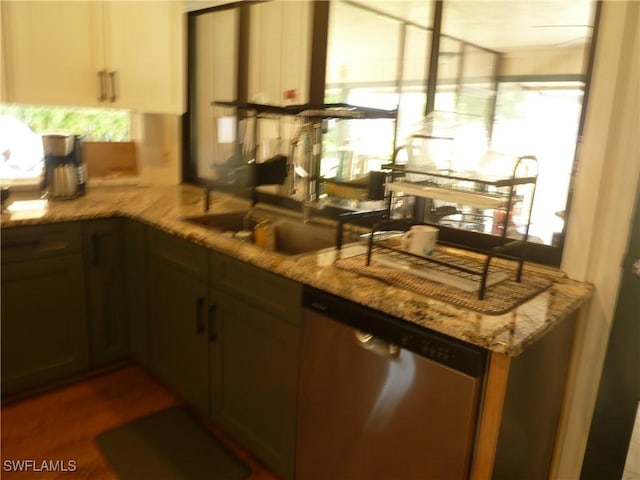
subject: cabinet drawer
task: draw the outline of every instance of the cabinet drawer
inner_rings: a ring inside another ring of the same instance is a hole
[[[300,324],[302,289],[302,285],[296,282],[230,257],[212,252],[211,259],[211,280],[212,286],[232,294],[272,313],[294,324]]]
[[[81,251],[82,247],[81,223],[59,223],[57,224],[6,228],[2,230],[1,243],[2,263],[5,263],[64,255]]]
[[[149,232],[149,252],[157,259],[163,260],[180,269],[194,278],[204,282],[208,282],[208,249],[195,245],[188,241],[161,231],[151,229]]]

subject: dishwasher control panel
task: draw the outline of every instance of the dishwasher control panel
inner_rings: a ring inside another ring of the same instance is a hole
[[[389,343],[411,351],[421,356],[449,367],[473,377],[481,377],[485,371],[488,355],[486,350],[414,324],[391,316],[378,311],[322,291],[305,286],[303,297],[303,306],[317,313],[373,335]]]

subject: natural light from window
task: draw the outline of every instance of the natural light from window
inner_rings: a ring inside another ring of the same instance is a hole
[[[501,83],[499,87],[491,145],[479,142],[470,137],[462,138],[456,143],[473,149],[467,155],[457,152],[455,164],[457,170],[473,170],[483,153],[482,148],[488,148],[492,151],[515,156],[532,155],[537,156],[539,172],[536,195],[529,234],[531,241],[550,245],[557,241],[557,236],[562,230],[575,150],[583,93],[582,83],[570,82],[563,83],[533,82],[526,85],[515,83]],[[369,171],[380,169],[383,164],[388,162],[392,147],[394,130],[387,121],[369,121],[344,122],[334,143],[339,148],[323,160],[322,175],[328,178],[335,177],[339,167],[339,159],[345,150],[353,157],[358,175],[362,175]],[[395,108],[399,101],[399,95],[386,88],[354,88],[343,94],[349,104],[389,109]],[[402,111],[404,130],[397,132],[396,145],[403,145],[423,119],[420,109],[407,109]],[[445,109],[455,109],[455,93],[441,92],[438,96],[438,105]],[[416,105],[422,106],[415,94],[407,93]],[[505,166],[507,176],[512,166]],[[471,135],[471,128],[462,133]],[[413,103],[404,101],[405,106]]]
[[[50,132],[65,132],[82,136],[85,141],[129,141],[131,136],[131,120],[129,111],[100,109],[82,109],[0,104],[0,180],[3,184],[20,183],[32,183],[40,177],[43,165],[43,153],[41,135]]]
[[[569,83],[563,87],[559,84],[550,85],[543,82],[525,85],[513,83],[500,83],[492,141],[492,150],[523,155],[533,155],[537,156],[539,170],[536,197],[532,214],[530,234],[544,244],[551,244],[555,242],[554,234],[562,230],[566,205],[574,159],[583,95],[583,89],[579,86]]]

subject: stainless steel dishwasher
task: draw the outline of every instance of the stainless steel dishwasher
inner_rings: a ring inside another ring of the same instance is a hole
[[[304,292],[304,317],[299,399],[296,480],[329,480],[382,479],[386,480],[435,479],[451,480],[468,477],[487,355],[484,350],[314,289],[306,288]]]

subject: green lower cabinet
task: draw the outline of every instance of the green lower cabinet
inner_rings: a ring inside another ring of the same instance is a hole
[[[288,480],[294,478],[297,398],[299,345],[300,327],[238,298],[213,289],[210,294],[210,303],[215,306],[215,314],[212,318],[210,327],[211,415],[212,419],[281,477]]]
[[[87,370],[89,366],[89,351],[83,277],[83,265],[82,254],[77,254],[42,258],[14,263],[2,263],[1,310],[1,346],[2,352],[1,385],[3,397],[62,379]]]
[[[83,240],[83,248],[85,256],[85,272],[91,351],[91,367],[99,367],[129,357],[127,305],[127,285],[125,273],[124,234],[121,219],[88,220],[82,224]]]
[[[153,373],[186,402],[197,408],[203,414],[208,415],[209,396],[207,316],[208,312],[206,275],[202,278],[191,270],[191,266],[197,270],[201,264],[206,270],[207,262],[207,251],[188,242],[156,231],[150,231],[150,253],[147,266],[150,346],[149,367]]]

